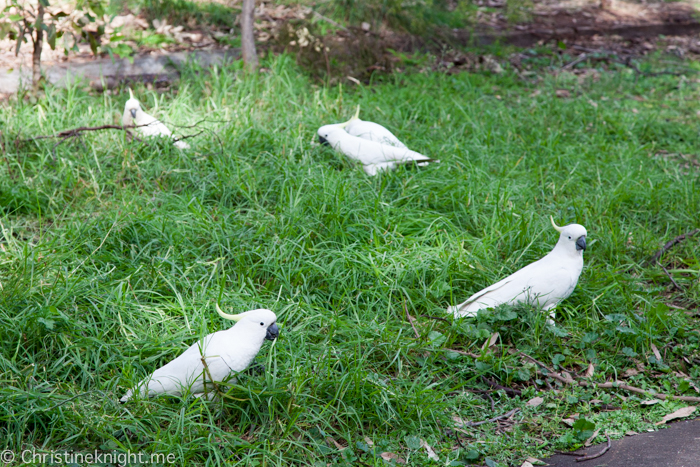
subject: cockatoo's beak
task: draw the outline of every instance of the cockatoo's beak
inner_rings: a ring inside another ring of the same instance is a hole
[[[137,109],[131,109],[130,112],[133,118],[136,118]]]
[[[552,225],[554,228],[556,230],[561,233],[562,231],[562,227],[557,226],[553,220],[553,218],[551,215],[550,218]]]
[[[279,335],[279,329],[277,325],[273,324],[267,328],[267,330],[265,338],[267,340],[272,340],[276,339]]]
[[[319,136],[319,142],[320,144],[328,146],[329,144],[329,143],[325,137]]]
[[[586,249],[586,238],[585,236],[581,236],[577,239],[576,244],[576,249],[577,251]]]

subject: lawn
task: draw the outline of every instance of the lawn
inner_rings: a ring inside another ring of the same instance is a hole
[[[413,72],[390,75],[364,85],[325,86],[315,82],[286,55],[268,59],[260,76],[244,76],[238,63],[208,72],[194,66],[185,70],[178,88],[159,93],[139,86],[133,90],[146,109],[189,138],[192,149],[183,153],[164,141],[129,141],[121,131],[88,132],[66,141],[31,138],[77,127],[118,123],[128,92],[97,94],[78,87],[49,90],[34,103],[22,99],[0,104],[0,131],[5,151],[0,166],[0,448],[44,452],[116,451],[170,454],[181,465],[385,465],[390,452],[413,465],[520,465],[526,458],[577,447],[597,429],[597,442],[656,427],[663,416],[690,404],[672,399],[649,406],[639,405],[655,393],[694,396],[699,379],[700,234],[675,245],[660,260],[682,289],[676,289],[660,267],[647,261],[666,242],[699,226],[698,85],[695,75],[644,77],[626,68],[583,74],[538,72],[525,78],[516,74]],[[241,375],[222,402],[170,396],[119,404],[122,393],[205,334],[231,326],[213,311],[217,300],[230,313],[266,306],[277,313],[281,338],[263,346],[256,361],[264,366]],[[549,216],[560,225],[578,222],[589,230],[584,270],[573,294],[558,307],[556,328],[547,327],[545,315],[527,307],[502,308],[460,321],[447,316],[444,309],[547,253],[557,241]],[[370,177],[342,156],[314,142],[318,126],[348,119],[360,103],[363,118],[385,125],[412,148],[442,163]],[[580,377],[593,364],[592,382],[619,381],[650,391],[646,396],[622,390],[564,386],[547,378],[519,352]],[[483,421],[518,408],[510,421],[461,428],[454,420]],[[514,398],[500,390],[487,394],[486,378],[522,392]],[[421,439],[431,447],[440,462],[429,460]],[[560,421],[579,414],[573,429]],[[494,346],[483,345],[498,331]],[[542,404],[526,403],[539,395]]]

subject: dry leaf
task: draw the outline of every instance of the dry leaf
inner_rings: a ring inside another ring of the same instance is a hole
[[[681,418],[685,418],[691,414],[696,410],[696,406],[689,406],[680,409],[674,412],[663,417],[663,419],[655,425],[659,425],[667,423],[669,421]]]
[[[625,435],[629,436],[633,436],[638,434],[637,432],[633,431],[627,431],[626,430]]]
[[[588,378],[592,377],[594,373],[594,365],[591,363],[590,363],[586,371],[584,376]]]
[[[556,97],[562,98],[566,98],[570,97],[571,93],[567,90],[563,89],[557,89],[555,93]]]
[[[656,404],[662,402],[660,399],[653,399],[649,400],[640,402],[640,405],[647,406],[655,405]]]
[[[327,443],[329,441],[333,443],[337,449],[341,451],[345,449],[347,447],[343,446],[334,439],[332,437],[328,437],[329,438],[326,438]]]
[[[522,465],[520,466],[523,467],[534,467],[533,464],[527,461],[524,461]]]
[[[567,425],[567,426],[572,427],[575,422],[576,421],[572,418],[565,418],[567,419],[562,419],[562,422]]]
[[[660,354],[657,348],[654,344],[651,344],[651,349],[658,363],[662,362],[662,359]]]
[[[374,446],[374,442],[368,437],[365,437],[364,440],[368,446],[372,447]]]
[[[496,342],[499,337],[499,333],[495,332],[483,345],[481,349],[489,348],[495,345]]]
[[[534,465],[540,464],[541,465],[545,465],[546,463],[541,460],[537,458],[531,457],[527,457],[526,462],[528,462]]]
[[[567,384],[575,384],[575,382],[574,380],[568,372],[564,371],[562,371],[561,374],[562,377],[566,380]]]
[[[425,441],[425,440],[421,439],[421,446],[426,450],[428,457],[432,460],[439,461],[439,457],[437,455],[433,450]]]
[[[460,428],[465,426],[467,423],[465,420],[460,417],[456,415],[454,415],[453,414],[452,419],[455,423],[455,427],[456,427]]]
[[[630,377],[635,376],[639,374],[639,371],[636,370],[631,368],[628,368],[623,374],[622,376],[625,377]]]
[[[532,407],[536,407],[542,404],[544,400],[542,397],[535,397],[531,399],[526,403],[526,406]]]
[[[392,459],[396,461],[396,463],[400,464],[404,464],[406,463],[406,459],[400,458],[397,454],[390,452],[383,452],[382,451],[381,456],[385,461],[390,462]]]
[[[585,447],[589,447],[596,438],[597,437],[599,432],[600,432],[600,429],[597,429],[592,435],[592,436],[587,439],[584,444]]]
[[[602,403],[602,400],[594,399],[590,401],[589,400],[589,404],[598,404]]]

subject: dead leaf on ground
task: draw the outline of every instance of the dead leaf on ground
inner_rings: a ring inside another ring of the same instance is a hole
[[[484,350],[485,348],[489,348],[494,346],[499,337],[499,334],[500,333],[496,332],[492,334],[492,336],[486,341],[485,341],[481,349]]]
[[[586,371],[584,376],[588,378],[592,377],[594,373],[594,365],[591,363],[590,363]]]
[[[589,400],[589,404],[598,404],[602,403],[602,400],[594,399],[590,401]]]
[[[662,359],[658,349],[657,348],[654,344],[651,344],[651,349],[658,363],[662,363]]]
[[[572,427],[575,422],[576,421],[572,418],[566,418],[561,420],[562,422],[563,423],[570,427]]]
[[[327,443],[329,440],[337,449],[341,451],[345,449],[346,447],[337,442],[334,438],[330,437],[326,438]]]
[[[527,461],[524,461],[521,466],[522,467],[534,467],[533,464]]]
[[[421,446],[426,450],[428,457],[432,460],[439,461],[439,458],[432,448],[424,441],[426,440],[421,439]]]
[[[528,462],[534,465],[544,465],[547,464],[543,461],[537,458],[531,457],[527,457],[526,462]]]
[[[600,432],[600,429],[597,429],[592,435],[592,436],[587,439],[584,444],[585,447],[589,447],[596,438],[597,437],[599,432]]]
[[[656,425],[661,425],[673,420],[687,417],[691,414],[696,410],[696,406],[689,406],[680,409],[674,412],[663,417],[661,421],[656,423]]]
[[[405,464],[406,460],[400,457],[396,454],[391,452],[382,452],[380,456],[387,462],[391,462],[391,460],[395,460],[397,464]]]
[[[652,400],[648,400],[640,402],[640,405],[647,406],[655,405],[656,404],[662,402],[660,399],[650,399]]]
[[[555,93],[556,97],[563,98],[567,98],[571,96],[571,95],[570,91],[563,89],[557,89]]]
[[[368,437],[365,437],[364,440],[368,446],[372,447],[374,446],[374,442]]]
[[[536,407],[540,405],[544,402],[544,399],[541,397],[535,397],[531,399],[526,403],[526,406],[532,407]]]
[[[465,426],[467,423],[465,420],[460,417],[456,415],[454,415],[453,414],[452,419],[455,423],[455,427],[461,428]]]
[[[639,373],[640,372],[635,369],[631,368],[628,368],[623,374],[622,376],[626,378],[638,375]]]
[[[627,436],[633,436],[638,434],[637,432],[633,431],[626,431],[625,434]]]

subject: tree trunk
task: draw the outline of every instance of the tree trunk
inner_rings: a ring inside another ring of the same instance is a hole
[[[33,44],[32,69],[32,79],[34,87],[37,87],[42,76],[41,73],[41,54],[43,46],[43,37],[44,33],[43,28],[44,6],[41,1],[39,1],[36,19],[34,26],[35,38]]]
[[[255,0],[243,0],[241,16],[241,26],[242,32],[241,39],[243,60],[245,66],[248,71],[256,71],[258,67],[258,60],[255,45],[253,29],[254,25],[254,14]]]

